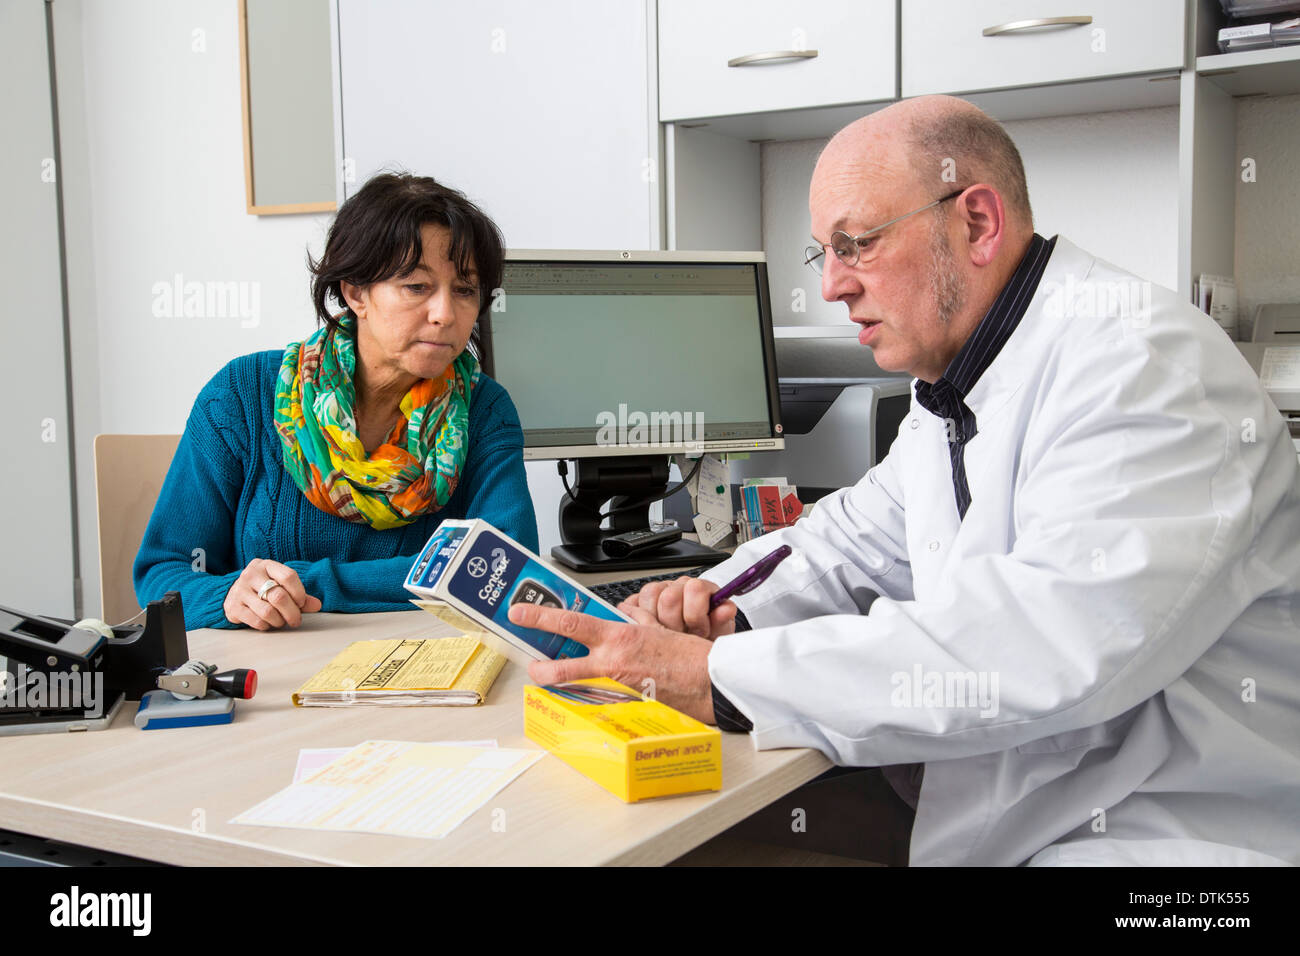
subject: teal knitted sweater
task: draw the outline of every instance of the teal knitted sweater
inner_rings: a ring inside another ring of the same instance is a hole
[[[515,407],[503,387],[484,375],[471,396],[468,455],[459,484],[446,506],[403,527],[381,531],[322,512],[308,501],[283,468],[280,440],[273,423],[274,391],[283,352],[266,351],[237,358],[220,370],[198,395],[149,523],[134,565],[134,585],[141,606],[171,590],[181,592],[187,628],[240,626],[225,619],[223,599],[240,572],[254,558],[270,558],[296,570],[308,594],[319,597],[325,612],[362,612],[413,609],[402,583],[414,557],[444,518],[482,518],[535,552],[539,540],[522,458],[522,435]]]

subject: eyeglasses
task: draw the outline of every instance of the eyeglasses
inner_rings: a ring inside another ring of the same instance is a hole
[[[818,245],[811,245],[805,248],[805,264],[809,266],[820,276],[823,271],[823,258],[827,244],[843,264],[851,267],[858,263],[863,248],[861,241],[895,223],[961,195],[965,191],[964,187],[921,207],[899,216],[881,225],[854,236],[850,235],[843,231],[834,232],[829,243]]]

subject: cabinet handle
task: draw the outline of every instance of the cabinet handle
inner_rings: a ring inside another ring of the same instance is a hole
[[[818,50],[790,50],[786,51],[774,51],[748,54],[731,59],[727,62],[727,67],[738,67],[768,62],[776,62],[790,60],[805,60],[814,58],[818,56]]]
[[[1042,18],[1014,21],[984,29],[981,34],[986,37],[1050,26],[1078,26],[1092,23],[1092,16],[1066,16]]]

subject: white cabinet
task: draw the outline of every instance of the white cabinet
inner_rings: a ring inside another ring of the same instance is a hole
[[[903,0],[901,30],[901,87],[903,96],[987,90],[1182,69],[1186,58],[1185,0],[973,0],[959,4],[946,0]]]
[[[660,120],[665,121],[893,99],[896,94],[896,9],[894,0],[867,0],[818,4],[771,0],[658,0]]]
[[[357,178],[349,193],[382,168],[401,168],[432,177],[465,192],[498,221],[508,246],[520,248],[658,248],[658,143],[651,108],[648,18],[644,3],[573,0],[563,3],[506,2],[473,4],[441,0],[339,0],[343,151]]]

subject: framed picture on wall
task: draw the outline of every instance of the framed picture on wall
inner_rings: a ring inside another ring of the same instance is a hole
[[[340,163],[336,155],[334,49],[330,0],[239,0],[239,26],[243,136],[247,212],[254,215],[331,212],[335,211]]]

